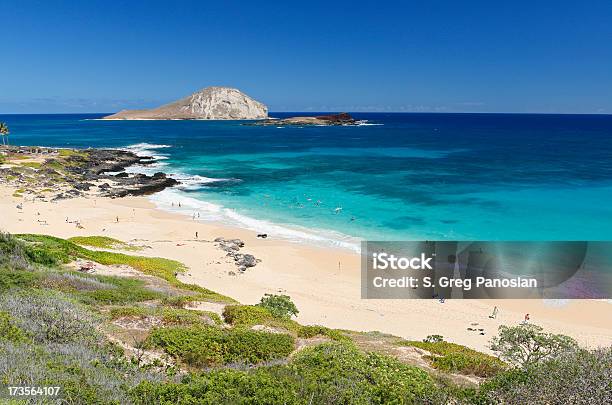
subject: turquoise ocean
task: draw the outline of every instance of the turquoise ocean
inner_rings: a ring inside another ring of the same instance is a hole
[[[93,147],[123,148],[160,159],[153,167],[132,167],[130,171],[167,172],[183,183],[150,197],[162,209],[179,210],[175,203],[181,202],[181,211],[187,215],[199,214],[202,221],[213,220],[248,228],[277,237],[320,244],[354,247],[362,240],[612,240],[612,115],[474,114],[355,114],[355,118],[368,121],[362,125],[341,127],[268,127],[248,126],[236,121],[99,121],[103,114],[59,115],[0,115],[0,120],[9,124],[11,144],[82,148]],[[291,116],[297,113],[271,113],[277,117]]]

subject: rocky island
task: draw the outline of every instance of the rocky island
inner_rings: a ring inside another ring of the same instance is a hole
[[[270,126],[343,126],[358,125],[361,121],[356,120],[349,114],[343,111],[343,113],[315,116],[301,116],[278,119],[273,118],[251,123],[245,124],[243,125]]]
[[[156,108],[145,110],[123,110],[115,114],[110,115],[102,118],[108,120],[249,120],[264,119],[268,117],[268,109],[264,104],[253,99],[235,88],[223,87],[208,87],[179,100]]]

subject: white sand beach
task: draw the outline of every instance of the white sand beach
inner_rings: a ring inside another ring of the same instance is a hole
[[[430,334],[441,334],[448,340],[484,351],[500,324],[518,324],[528,312],[532,322],[543,326],[547,331],[567,334],[589,347],[612,344],[612,306],[604,301],[574,300],[566,302],[545,302],[541,300],[447,300],[443,304],[435,300],[365,300],[360,298],[360,259],[358,254],[347,250],[317,247],[273,238],[258,239],[255,232],[229,227],[220,223],[198,221],[188,216],[158,210],[146,197],[109,198],[85,197],[49,202],[13,196],[14,188],[2,184],[0,191],[0,230],[5,232],[45,234],[64,237],[101,235],[148,247],[137,254],[175,259],[189,266],[189,271],[179,276],[183,281],[198,284],[247,304],[254,304],[266,293],[281,293],[289,295],[299,308],[298,322],[361,331],[380,331],[411,339],[422,339]],[[246,243],[241,252],[253,254],[261,262],[239,275],[233,260],[212,241],[217,237],[240,238]],[[467,331],[471,327],[484,328],[485,335]],[[500,312],[495,320],[488,318],[496,305]],[[74,220],[80,221],[82,228],[75,226]]]

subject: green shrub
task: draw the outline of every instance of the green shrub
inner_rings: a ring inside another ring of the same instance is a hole
[[[266,322],[274,320],[272,314],[265,308],[257,306],[241,305],[229,305],[224,308],[223,315],[225,321],[231,325],[236,326],[246,326],[248,327],[259,324],[266,324]]]
[[[294,345],[293,337],[286,335],[238,329],[225,330],[214,327],[167,327],[154,329],[148,340],[149,344],[163,349],[167,353],[180,359],[190,365],[198,367],[208,367],[231,363],[243,363],[254,364],[274,359],[285,357],[292,352]]]
[[[9,314],[4,311],[0,311],[0,340],[5,340],[16,343],[28,341],[27,335],[19,328],[15,325],[13,320]]]
[[[4,290],[8,290],[12,288],[23,288],[33,286],[39,278],[39,275],[35,273],[23,270],[19,270],[15,271],[10,270],[0,269],[0,291]]]
[[[293,316],[296,316],[299,312],[296,306],[291,300],[289,296],[285,295],[265,294],[261,299],[258,305],[268,310],[274,317],[282,319],[289,319]]]
[[[300,393],[300,397],[305,398],[312,394],[312,403],[374,403],[378,404],[395,403],[411,403],[435,390],[435,386],[431,378],[425,371],[413,366],[404,364],[393,358],[373,353],[362,353],[351,344],[343,343],[327,343],[305,349],[297,354],[291,366],[297,373],[305,390]]]
[[[499,352],[501,357],[510,363],[522,367],[526,367],[532,364],[553,358],[569,351],[575,351],[578,347],[576,341],[571,337],[560,334],[544,333],[542,327],[532,324],[524,324],[510,327],[502,324],[499,328],[499,335],[495,337],[491,340],[491,350]]]
[[[484,377],[490,377],[500,372],[506,367],[505,363],[497,358],[457,344],[443,341],[435,342],[406,341],[399,344],[411,345],[428,351],[435,355],[428,357],[434,368],[449,372],[456,372]]]
[[[428,335],[423,341],[423,342],[428,343],[434,343],[443,342],[444,340],[442,335],[437,335]]]
[[[36,342],[49,342],[62,343],[92,339],[97,337],[96,327],[97,321],[87,309],[59,294],[30,290],[0,296],[0,310],[7,312],[14,320],[17,326],[28,333]]]
[[[134,317],[143,318],[153,316],[161,318],[164,325],[187,326],[201,326],[206,325],[210,321],[218,325],[223,323],[219,315],[213,312],[205,311],[197,311],[185,309],[167,308],[133,307],[119,307],[111,309],[110,315],[113,320],[122,317]]]
[[[295,356],[293,361],[286,365],[264,366],[244,371],[227,369],[189,375],[181,383],[165,384],[143,382],[132,390],[132,399],[139,404],[159,403],[204,404],[398,404],[431,403],[431,399],[438,390],[430,376],[424,371],[385,356],[373,354],[364,354],[349,344],[330,343],[304,349]]]
[[[340,341],[350,341],[350,338],[344,335],[339,331],[322,326],[318,325],[307,325],[299,327],[298,333],[298,337],[305,338],[312,338],[316,336],[323,336],[328,337],[333,340]]]
[[[510,404],[607,404],[612,403],[612,384],[610,378],[610,370],[612,370],[612,347],[593,350],[580,349],[572,351],[566,351],[552,358],[529,364],[527,367],[508,370],[481,384],[478,399],[481,404],[499,403]]]
[[[297,333],[302,326],[293,320],[274,317],[266,308],[260,306],[240,305],[229,305],[224,308],[223,315],[225,321],[233,326],[247,328],[256,325],[263,325],[292,332]]]

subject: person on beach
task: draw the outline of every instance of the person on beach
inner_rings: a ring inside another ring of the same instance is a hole
[[[117,215],[116,220],[117,224],[119,222],[119,218]]]
[[[530,319],[530,316],[528,312],[527,315],[526,313],[523,321],[522,324],[524,325],[528,323]]]
[[[499,307],[495,306],[492,313],[489,317],[489,318],[493,319],[497,319],[496,318],[498,312],[498,308]]]
[[[198,233],[196,230],[195,234],[195,238],[198,239]]]

